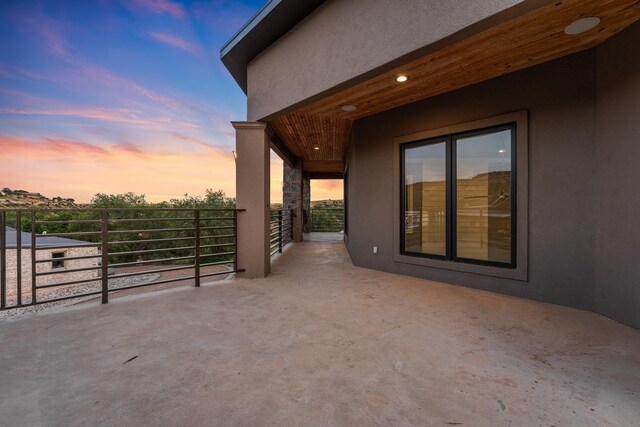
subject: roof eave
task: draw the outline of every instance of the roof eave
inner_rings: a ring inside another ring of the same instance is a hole
[[[293,28],[310,14],[326,0],[308,0],[304,1],[294,0],[269,0],[220,50],[221,60],[242,90],[247,94],[247,64],[268,47]]]

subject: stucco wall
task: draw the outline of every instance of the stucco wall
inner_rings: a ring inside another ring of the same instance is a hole
[[[403,55],[438,41],[460,30],[523,1],[521,0],[489,0],[477,1],[455,0],[330,0],[321,6],[305,20],[258,56],[248,66],[248,120],[258,120],[389,62]],[[542,0],[527,0],[532,3]]]
[[[593,310],[640,328],[640,271],[636,266],[640,249],[640,229],[636,226],[640,203],[640,56],[634,54],[640,44],[640,24],[636,24],[597,48],[450,93],[363,119],[355,122],[353,139],[348,151],[350,198],[348,249],[356,265]],[[392,200],[392,138],[399,136],[524,109],[529,110],[529,279],[525,282],[403,264],[392,260],[394,226]],[[371,252],[374,245],[380,249],[376,256]]]
[[[42,276],[38,276],[36,280],[38,286],[77,280],[88,280],[97,278],[99,274],[98,270],[65,273],[66,270],[73,269],[93,267],[98,267],[100,258],[90,258],[92,259],[72,260],[64,261],[64,268],[54,269],[56,274]],[[98,254],[98,248],[90,247],[92,248],[38,249],[36,252],[36,259],[39,260],[51,258],[53,252],[64,252],[64,257],[72,257],[94,255]],[[7,249],[7,270],[6,274],[7,280],[7,295],[11,296],[16,294],[17,286],[17,249]],[[21,273],[23,294],[30,295],[31,285],[31,249],[23,249],[21,259],[22,269]],[[52,272],[52,264],[48,262],[36,264],[36,273]]]
[[[598,69],[597,158],[597,177],[595,189],[597,195],[596,274],[595,306],[596,310],[629,324],[640,326],[640,270],[637,265],[640,258],[640,228],[637,223],[640,212],[640,55],[638,51],[640,44],[640,24],[636,24],[600,46],[597,50]]]
[[[350,196],[349,251],[356,265],[583,308],[593,309],[596,207],[595,181],[596,91],[595,51],[591,50],[450,93],[359,120],[355,123],[353,143],[348,152]],[[393,210],[399,208],[391,203],[393,191],[393,138],[408,134],[476,120],[528,109],[529,141],[529,266],[528,282],[412,265],[393,261],[393,229],[399,226],[393,222]],[[372,246],[378,246],[378,255],[372,253]]]

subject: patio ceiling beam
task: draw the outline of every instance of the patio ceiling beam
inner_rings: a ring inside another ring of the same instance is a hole
[[[310,172],[305,174],[305,178],[310,179],[343,179],[345,174],[341,173],[330,173],[314,172]]]

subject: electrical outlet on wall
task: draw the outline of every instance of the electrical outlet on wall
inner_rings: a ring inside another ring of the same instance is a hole
[[[373,254],[377,254],[378,252],[378,248],[377,246],[373,246]]]

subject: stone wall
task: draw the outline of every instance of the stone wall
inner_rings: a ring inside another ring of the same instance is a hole
[[[292,167],[288,166],[286,162],[283,162],[283,210],[288,210],[301,208],[302,186],[302,172],[301,168]]]
[[[303,220],[303,231],[306,233],[310,232],[308,218],[310,210],[310,196],[311,198],[310,189],[310,179],[307,177],[303,177],[302,188],[302,198]]]
[[[76,260],[64,260],[64,267],[55,269],[59,273],[42,276],[38,276],[36,280],[37,286],[40,286],[69,281],[98,279],[99,275],[99,270],[63,273],[66,270],[99,266],[99,257],[95,258]],[[71,257],[95,255],[99,254],[98,248],[92,247],[88,248],[71,248],[61,249],[51,248],[43,249],[39,248],[36,252],[36,259],[40,260],[52,258],[52,253],[63,252],[65,257]],[[12,296],[17,294],[17,249],[7,249],[6,271],[7,289],[7,296]],[[21,273],[23,294],[30,294],[31,284],[31,248],[22,249],[22,254],[21,258],[22,269]],[[36,273],[52,272],[52,262],[44,262],[36,264]]]
[[[306,233],[306,228],[310,202],[310,184],[309,179],[304,176],[301,165],[296,165],[295,167],[291,167],[284,163],[283,164],[283,210],[294,210],[294,241],[302,241],[303,228]]]

